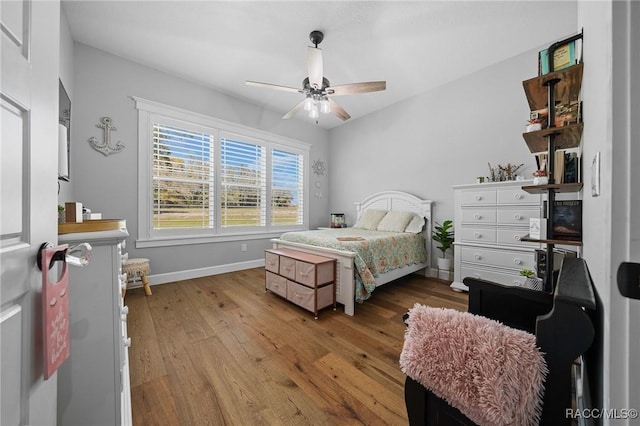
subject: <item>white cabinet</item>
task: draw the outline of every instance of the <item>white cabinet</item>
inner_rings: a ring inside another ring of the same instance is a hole
[[[128,235],[126,229],[65,234],[59,236],[59,243],[66,243],[71,246],[88,241],[93,249],[89,264],[83,267],[69,267],[69,293],[70,355],[58,371],[58,425],[119,425],[132,424],[131,413],[128,350],[130,339],[127,335],[126,321],[128,308],[124,306],[121,290],[124,277],[121,268],[121,243]]]
[[[540,217],[541,207],[541,196],[530,194],[522,190],[522,186],[531,184],[531,181],[502,182],[454,186],[455,206],[454,280],[450,287],[460,290],[468,290],[462,281],[465,277],[474,277],[492,281],[507,285],[521,285],[526,278],[519,275],[521,269],[534,269],[534,250],[540,247],[538,243],[520,241],[521,237],[528,235],[529,219]]]

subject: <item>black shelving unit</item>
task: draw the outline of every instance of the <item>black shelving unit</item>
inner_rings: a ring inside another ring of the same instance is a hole
[[[520,240],[538,242],[546,245],[547,256],[544,287],[545,291],[550,292],[554,291],[554,269],[553,254],[555,245],[562,245],[581,246],[583,240],[574,238],[554,238],[553,212],[556,193],[579,192],[582,188],[582,183],[558,183],[554,182],[555,154],[556,149],[565,149],[579,147],[582,135],[583,122],[562,126],[555,126],[555,106],[559,100],[567,103],[572,100],[577,100],[579,95],[583,71],[583,63],[577,64],[558,71],[554,71],[554,53],[556,49],[568,43],[582,39],[582,33],[554,43],[548,48],[548,65],[550,73],[522,82],[532,111],[548,107],[548,125],[546,129],[522,134],[531,153],[538,153],[547,150],[549,179],[548,185],[530,186],[523,186],[522,189],[530,193],[547,195],[547,233],[548,239],[541,240],[524,237]]]

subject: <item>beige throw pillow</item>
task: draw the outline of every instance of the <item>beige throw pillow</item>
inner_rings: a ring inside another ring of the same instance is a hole
[[[394,211],[389,211],[385,216],[378,225],[377,230],[381,231],[398,232],[403,232],[415,214],[410,212]]]
[[[354,227],[363,229],[372,230],[376,230],[378,225],[383,218],[388,212],[384,210],[370,209],[366,209],[358,220]]]

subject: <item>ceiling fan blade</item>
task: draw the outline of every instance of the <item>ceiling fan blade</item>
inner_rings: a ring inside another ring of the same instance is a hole
[[[331,96],[336,96],[353,94],[373,92],[386,90],[386,81],[375,81],[371,82],[367,82],[347,84],[334,86],[326,88],[327,94]]]
[[[263,88],[272,89],[296,93],[302,93],[304,92],[300,89],[284,86],[278,85],[246,80],[246,85]]]
[[[322,89],[323,77],[323,66],[322,53],[321,49],[312,47],[308,47],[308,53],[307,57],[308,67],[308,73],[309,83],[312,88],[318,89]]]
[[[331,99],[329,97],[328,101],[329,100],[331,108],[331,112],[343,121],[349,120],[350,116],[341,106]]]
[[[288,119],[294,116],[299,110],[303,109],[305,100],[303,100],[295,106],[281,118],[286,119]]]

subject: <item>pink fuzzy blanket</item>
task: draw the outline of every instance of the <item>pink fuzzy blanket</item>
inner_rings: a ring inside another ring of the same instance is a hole
[[[417,304],[409,311],[408,326],[400,359],[400,366],[403,372],[455,407],[477,424],[494,426],[503,425],[537,425],[541,416],[544,379],[547,372],[546,362],[536,346],[535,335],[511,328],[491,319],[450,309],[432,308]]]

